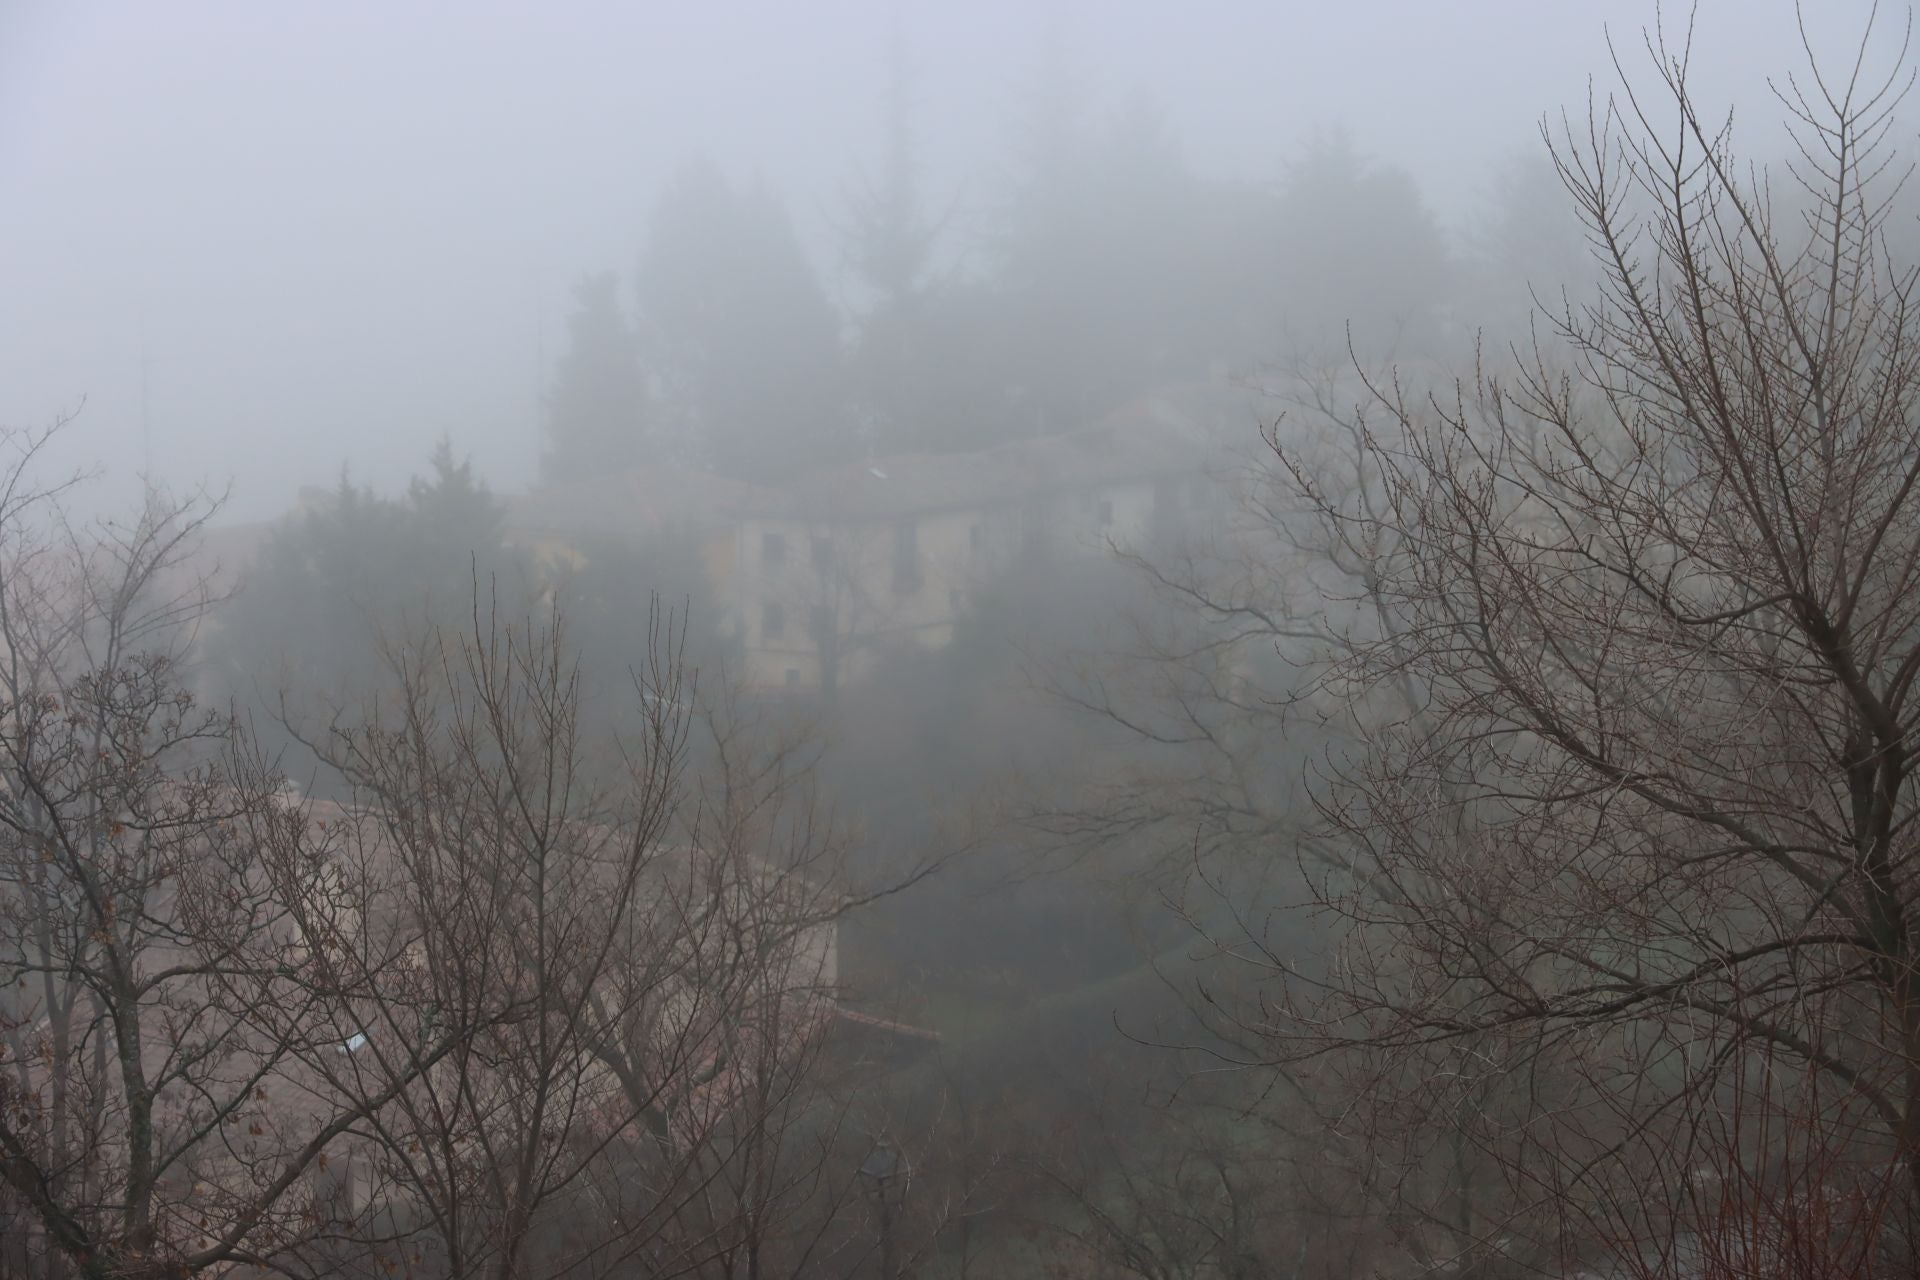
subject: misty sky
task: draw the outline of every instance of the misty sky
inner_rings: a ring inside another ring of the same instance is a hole
[[[1357,0],[1353,3],[916,3],[407,3],[0,3],[0,423],[33,427],[85,395],[88,407],[69,448],[130,485],[143,460],[142,349],[153,469],[168,482],[234,481],[233,516],[260,517],[282,510],[299,483],[327,482],[343,462],[390,491],[421,466],[433,439],[447,431],[501,490],[524,488],[537,450],[536,384],[542,325],[551,359],[570,281],[585,268],[631,269],[654,191],[684,159],[705,153],[738,175],[760,170],[784,193],[832,288],[841,288],[830,228],[840,191],[876,151],[889,15],[898,11],[918,73],[918,124],[933,198],[958,202],[957,236],[979,222],[1002,166],[1014,92],[1052,22],[1071,50],[1096,118],[1136,87],[1151,89],[1201,172],[1268,179],[1314,130],[1344,125],[1367,153],[1412,169],[1450,227],[1472,218],[1483,181],[1502,156],[1533,145],[1540,112],[1585,103],[1587,76],[1604,70],[1603,24],[1635,40],[1652,2]],[[1778,137],[1763,78],[1802,67],[1790,0],[1704,0],[1696,34],[1702,94],[1741,101],[1766,146]],[[1816,3],[1819,44],[1834,48],[1858,30],[1867,0]]]

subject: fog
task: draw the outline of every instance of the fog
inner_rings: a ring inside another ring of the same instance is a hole
[[[0,3],[0,1280],[447,1280],[1700,1279],[1917,1274],[1920,1197],[1920,216],[1910,16],[1864,0],[1703,2],[1045,3]]]
[[[143,460],[172,482],[233,481],[232,516],[265,519],[283,510],[298,487],[348,464],[363,478],[404,478],[448,432],[500,490],[521,489],[538,458],[540,372],[559,347],[571,282],[586,270],[630,271],[660,186],[688,157],[706,156],[735,178],[762,173],[787,205],[831,293],[850,294],[833,230],[848,182],[879,157],[889,32],[897,22],[914,72],[914,116],[929,203],[954,210],[944,253],[977,255],[1005,181],[1016,100],[1051,34],[1062,43],[1084,114],[1098,121],[1140,88],[1153,95],[1194,168],[1207,175],[1271,182],[1315,131],[1346,128],[1361,153],[1408,170],[1446,226],[1460,232],[1483,206],[1490,174],[1505,156],[1537,149],[1537,118],[1584,101],[1589,77],[1606,69],[1602,27],[1634,40],[1654,6],[1630,2],[1568,9],[1521,2],[1352,6],[1206,4],[1190,11],[1145,4],[607,4],[428,6],[65,5],[12,2],[0,14],[0,351],[0,420],[29,425],[85,398],[88,412],[68,447],[123,474]],[[1799,56],[1790,4],[1706,5],[1697,17],[1701,90],[1764,107],[1764,77]],[[1850,32],[1865,4],[1820,5],[1819,22]]]

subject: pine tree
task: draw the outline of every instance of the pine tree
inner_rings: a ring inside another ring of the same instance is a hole
[[[257,708],[270,726],[282,691],[363,691],[384,687],[393,676],[386,659],[389,646],[426,628],[470,626],[476,584],[484,602],[497,597],[504,607],[519,608],[530,585],[519,560],[504,542],[505,509],[444,438],[430,456],[430,474],[413,479],[404,498],[384,497],[343,473],[334,489],[278,524],[209,642],[210,674],[225,694]],[[270,728],[264,731],[276,746],[286,746]]]
[[[778,197],[761,181],[738,186],[708,162],[685,167],[659,200],[635,281],[650,359],[663,384],[662,411],[677,450],[728,474],[763,480],[800,466],[848,457],[855,446],[844,399],[840,322]]]
[[[408,489],[409,514],[424,544],[433,550],[464,556],[500,547],[507,511],[484,482],[476,478],[470,459],[456,459],[449,437],[442,436],[430,457],[431,476],[413,478]]]
[[[877,176],[861,175],[849,194],[847,220],[842,229],[845,259],[859,282],[874,298],[873,314],[885,314],[910,308],[927,284],[939,229],[924,209],[912,122],[913,90],[911,68],[902,32],[896,23],[890,35],[887,84],[883,100],[884,147]]]
[[[896,21],[889,40],[888,73],[882,104],[883,147],[876,174],[860,174],[848,191],[840,230],[843,258],[866,304],[858,322],[853,372],[868,447],[882,454],[931,449],[957,432],[975,391],[953,385],[951,351],[973,336],[955,333],[955,285],[931,278],[940,225],[928,215],[922,195],[912,119],[913,83],[904,37]]]
[[[1278,342],[1345,359],[1349,331],[1363,353],[1406,356],[1432,353],[1439,338],[1440,311],[1449,286],[1450,266],[1444,237],[1412,177],[1400,169],[1370,163],[1343,132],[1317,138],[1292,165],[1280,190],[1267,248],[1268,268],[1261,274],[1273,282]]]
[[[647,422],[647,382],[633,328],[620,304],[618,278],[610,271],[582,278],[575,291],[574,309],[568,320],[568,346],[562,354],[548,398],[547,446],[541,461],[542,478],[551,484],[635,468],[649,457]]]

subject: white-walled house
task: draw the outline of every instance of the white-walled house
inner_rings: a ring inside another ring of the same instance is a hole
[[[1247,392],[1211,384],[1175,389],[1128,404],[1086,430],[1014,441],[971,452],[898,455],[799,472],[779,483],[758,485],[662,466],[534,491],[515,502],[509,535],[554,566],[578,565],[594,540],[644,536],[670,526],[695,537],[712,595],[704,604],[740,653],[742,681],[752,688],[818,691],[861,679],[879,654],[903,646],[944,648],[980,586],[1017,565],[1111,554],[1224,501],[1216,451],[1223,432],[1245,438],[1255,422]]]
[[[821,689],[858,680],[877,654],[897,646],[944,647],[979,586],[1019,564],[1105,555],[1144,543],[1162,527],[1222,499],[1212,471],[1211,424],[1194,421],[1157,398],[1129,407],[1095,428],[960,454],[898,456],[802,474],[740,519],[736,532],[732,597],[748,684],[763,688]]]

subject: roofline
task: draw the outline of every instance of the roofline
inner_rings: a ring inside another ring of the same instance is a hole
[[[832,1016],[857,1025],[932,1043],[938,1043],[944,1041],[944,1035],[939,1031],[856,1010],[836,1001],[832,1007]]]
[[[842,526],[861,523],[885,524],[909,514],[918,515],[1017,507],[1030,498],[1080,490],[1097,489],[1155,480],[1177,475],[1205,474],[1209,467],[1205,461],[1196,459],[1192,464],[1173,468],[1155,468],[1124,472],[1095,481],[1066,479],[1032,485],[1013,494],[1000,493],[985,501],[972,502],[943,498],[919,504],[903,503],[898,510],[890,512],[842,509],[801,512],[791,510],[751,509],[738,512],[732,522],[771,521],[805,524],[815,523]]]

